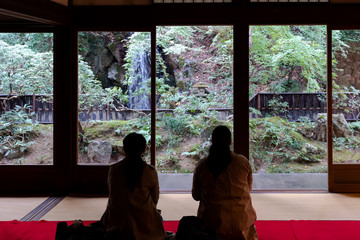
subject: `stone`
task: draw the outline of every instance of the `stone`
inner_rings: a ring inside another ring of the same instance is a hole
[[[110,142],[106,141],[91,141],[88,146],[87,149],[87,157],[90,163],[109,163],[111,159],[112,149]]]
[[[200,134],[200,139],[202,144],[203,143],[209,141],[211,141],[211,135],[213,131],[215,128],[215,126],[211,126],[213,127],[208,127],[203,130]]]
[[[325,153],[325,151],[324,150],[313,145],[309,143],[305,143],[301,150],[297,159],[296,160],[296,161],[301,162],[320,162],[323,157],[323,156]]]
[[[181,80],[183,82],[184,81],[183,76],[181,71],[175,70],[177,71],[174,71],[175,82],[176,81],[178,84]]]
[[[333,122],[333,133],[334,137],[343,137],[352,136],[353,134],[352,130],[350,130],[347,124],[347,122],[343,114],[333,114],[333,118],[332,116]]]
[[[113,63],[108,70],[107,77],[107,78],[113,82],[116,82],[113,85],[121,87],[127,86],[127,82],[125,78],[125,72],[124,68],[120,65],[116,63]]]
[[[309,143],[305,143],[301,150],[303,153],[310,154],[319,154],[324,153],[324,150],[313,145]]]
[[[119,153],[123,155],[125,155],[125,153],[122,146],[116,145],[112,145],[112,153]]]
[[[336,137],[343,137],[352,136],[353,132],[348,128],[347,122],[343,114],[334,114],[332,115],[333,123],[333,136]],[[320,113],[316,115],[316,117],[314,131],[313,138],[320,141],[326,142],[327,140],[327,114],[325,113]]]
[[[112,54],[115,58],[118,63],[120,63],[122,60],[121,56],[120,45],[121,43],[116,41],[114,42],[113,42],[107,45],[107,47]]]
[[[0,158],[1,160],[4,156],[6,152],[6,150],[1,148],[0,149]]]
[[[24,152],[21,151],[20,148],[13,148],[15,149],[11,149],[9,153],[6,156],[6,158],[10,160],[10,159],[14,159],[19,158],[24,155]]]
[[[316,115],[315,119],[315,123],[314,132],[312,135],[313,138],[319,141],[327,142],[327,114],[325,113],[320,113]]]
[[[102,67],[100,68],[105,68],[111,66],[112,62],[113,64],[114,57],[110,51],[106,49],[103,49],[99,56],[97,57],[100,57],[101,61],[101,65]]]

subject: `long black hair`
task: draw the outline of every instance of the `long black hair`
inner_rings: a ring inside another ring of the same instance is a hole
[[[140,180],[145,166],[145,164],[141,156],[145,150],[146,146],[146,141],[143,135],[134,132],[129,134],[124,138],[123,143],[123,147],[126,157],[127,161],[126,170],[126,185],[132,192],[136,186],[140,184]]]
[[[231,139],[231,132],[228,127],[224,126],[217,126],[212,133],[212,144],[209,150],[209,154],[206,161],[207,166],[213,174],[215,178],[217,177],[224,171],[231,161],[231,153],[230,149]]]

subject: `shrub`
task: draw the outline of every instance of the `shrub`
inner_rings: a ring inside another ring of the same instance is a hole
[[[174,117],[170,115],[164,115],[163,119],[162,119],[166,128],[170,130],[173,133],[179,135],[184,135],[190,132],[190,127],[188,123],[188,120],[186,116],[182,116],[178,115]]]
[[[25,105],[24,107],[16,106],[13,110],[3,113],[0,117],[0,143],[1,149],[5,157],[16,151],[23,153],[34,143],[29,141],[32,137],[36,135],[34,128],[37,124],[32,124],[32,118],[34,113],[28,113],[30,107]]]
[[[360,121],[354,121],[356,122],[352,122],[348,123],[348,126],[352,131],[360,133]]]

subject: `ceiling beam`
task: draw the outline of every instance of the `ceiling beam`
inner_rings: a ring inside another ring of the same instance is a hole
[[[0,14],[5,15],[16,18],[45,24],[54,25],[61,25],[70,24],[72,15],[71,13],[71,9],[67,7],[48,0],[0,0]]]
[[[262,4],[247,4],[242,5],[228,4],[157,4],[145,6],[91,6],[83,7],[75,6],[73,22],[75,26],[86,28],[86,27],[101,28],[105,26],[110,27],[133,27],[137,26],[170,25],[175,25],[230,24],[238,23],[261,24],[353,24],[360,25],[360,18],[357,16],[360,11],[360,4],[354,5],[348,5],[336,4],[332,5],[327,3],[323,4]]]

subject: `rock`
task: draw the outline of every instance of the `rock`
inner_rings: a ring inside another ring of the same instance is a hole
[[[122,60],[121,52],[120,47],[121,43],[120,43],[116,41],[114,42],[113,42],[107,45],[107,47],[112,54],[115,58],[118,63],[120,63]]]
[[[114,61],[114,57],[110,51],[106,49],[103,49],[99,56],[101,60],[101,64],[102,68],[105,68],[111,66],[112,62]]]
[[[123,155],[125,155],[125,153],[122,146],[116,145],[112,145],[112,152],[115,153],[119,153]]]
[[[327,142],[327,114],[325,113],[320,113],[316,115],[315,119],[315,123],[314,132],[312,135],[313,138],[319,141]]]
[[[125,71],[123,68],[123,67],[116,63],[113,63],[109,69],[108,68],[107,78],[116,84],[112,84],[116,86],[123,87],[127,85],[127,83],[125,77]]]
[[[333,121],[333,136],[336,137],[344,137],[351,136],[354,134],[353,133],[349,128],[343,114],[334,114],[332,115]],[[327,114],[325,113],[318,113],[316,117],[313,138],[317,140],[326,142],[327,140]]]
[[[201,143],[204,143],[208,141],[210,142],[211,140],[211,135],[213,131],[215,128],[215,126],[211,126],[213,127],[208,127],[203,130],[200,135]]]
[[[324,150],[313,145],[309,143],[305,143],[301,150],[303,153],[310,154],[319,154],[324,153]]]
[[[353,133],[349,128],[347,124],[347,122],[343,114],[333,114],[333,133],[334,137],[343,137],[352,136],[353,134]]]
[[[305,143],[301,150],[299,154],[299,156],[296,160],[296,161],[301,162],[320,162],[325,152],[324,150],[313,145],[309,143]]]
[[[111,158],[112,151],[112,147],[110,143],[106,141],[91,141],[88,146],[87,151],[87,157],[90,163],[109,163]]]
[[[24,152],[21,151],[20,148],[15,148],[7,151],[11,151],[6,155],[6,158],[10,160],[10,159],[14,159],[19,158],[24,155]]]
[[[6,152],[6,150],[1,148],[0,149],[0,158],[1,160],[4,156]]]
[[[184,81],[182,80],[178,80],[176,86],[179,90],[180,91],[185,90],[186,86]]]
[[[182,72],[181,72],[177,70],[175,71],[174,72],[175,82],[176,80],[177,84],[181,81],[184,82],[184,81],[183,77]],[[183,90],[185,88],[185,84],[184,86]]]

